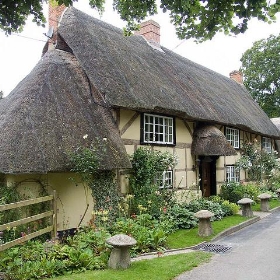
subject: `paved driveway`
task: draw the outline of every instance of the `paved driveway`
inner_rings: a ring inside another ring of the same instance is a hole
[[[232,247],[232,249],[222,254],[215,254],[210,262],[183,274],[176,278],[178,280],[234,280],[280,280],[280,209],[271,214],[252,225],[245,228],[231,235],[214,242],[214,243]]]

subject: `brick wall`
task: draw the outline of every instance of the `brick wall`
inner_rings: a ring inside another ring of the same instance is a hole
[[[243,76],[241,72],[237,70],[232,71],[230,74],[229,73],[231,79],[235,80],[237,83],[242,84],[243,84]]]
[[[160,25],[156,22],[152,20],[149,20],[140,24],[140,30],[134,33],[136,34],[144,36],[147,40],[148,41],[153,43],[160,44]]]

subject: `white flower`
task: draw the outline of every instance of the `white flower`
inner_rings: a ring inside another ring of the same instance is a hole
[[[88,138],[88,134],[85,134],[83,137],[83,139],[87,139]]]

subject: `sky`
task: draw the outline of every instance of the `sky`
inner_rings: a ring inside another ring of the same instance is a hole
[[[147,19],[152,19],[159,23],[161,27],[161,45],[189,59],[221,74],[228,77],[230,72],[239,69],[241,65],[240,59],[245,51],[253,46],[254,41],[268,38],[270,34],[279,35],[280,31],[280,15],[276,23],[270,24],[258,21],[254,19],[250,21],[248,31],[244,34],[240,34],[236,36],[227,36],[221,33],[215,36],[212,40],[198,44],[191,40],[179,40],[176,36],[175,29],[171,23],[167,13],[164,14],[160,13]],[[41,58],[42,50],[48,38],[43,34],[48,32],[48,27],[39,27],[29,19],[22,33],[7,36],[2,32],[0,32],[0,91],[4,91],[4,96],[8,95],[24,77],[28,75]],[[73,5],[83,11],[104,21],[120,28],[124,27],[125,23],[120,20],[118,14],[112,10],[112,0],[107,0],[104,14],[100,17],[98,13],[90,8],[87,0],[81,0]],[[47,18],[47,6],[45,6],[44,13]]]

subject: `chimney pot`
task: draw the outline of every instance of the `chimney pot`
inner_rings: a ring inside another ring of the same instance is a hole
[[[149,20],[140,24],[140,30],[134,33],[140,35],[141,35],[145,37],[147,41],[153,44],[160,45],[160,25],[156,22],[153,20]]]
[[[54,43],[56,42],[57,38],[57,31],[60,19],[66,7],[64,4],[60,5],[59,5],[55,3],[49,2],[49,13],[48,17],[49,23],[49,28],[53,27],[53,35],[50,41],[51,41]],[[48,44],[51,45],[51,42]]]
[[[243,84],[243,76],[241,72],[237,70],[233,70],[235,71],[230,72],[230,75],[229,73],[230,78],[236,81],[237,83],[242,84]]]

